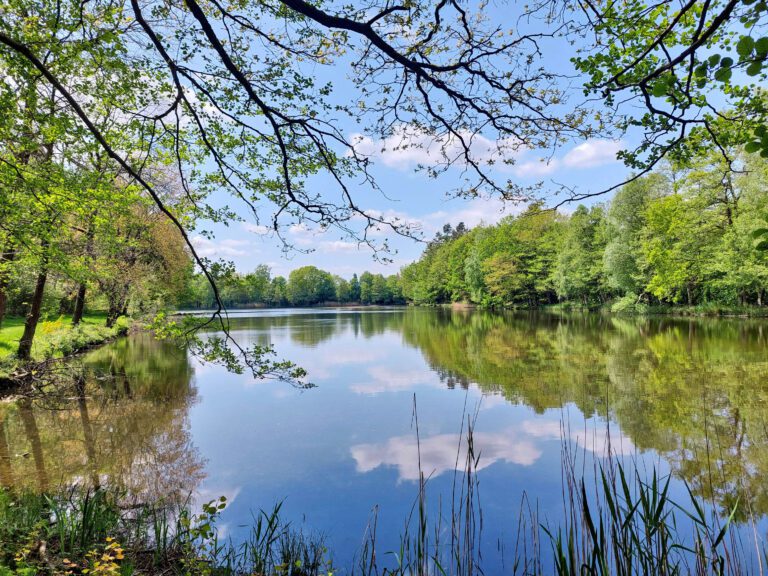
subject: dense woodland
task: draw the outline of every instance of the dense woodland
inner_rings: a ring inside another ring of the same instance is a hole
[[[670,167],[637,179],[620,189],[610,202],[576,207],[571,214],[546,209],[542,204],[532,204],[520,215],[507,217],[496,226],[482,226],[469,230],[447,227],[429,246],[419,261],[401,270],[402,292],[409,302],[420,303],[472,302],[489,306],[537,306],[567,302],[598,306],[612,301],[614,310],[640,309],[649,304],[723,305],[764,305],[768,283],[768,261],[763,242],[768,211],[768,163],[756,157],[742,162],[739,173],[729,173],[714,154],[697,159],[685,167]]]
[[[327,303],[352,303],[381,305],[405,304],[398,275],[385,276],[364,271],[359,277],[355,274],[348,280],[312,266],[305,266],[292,271],[287,279],[282,276],[272,276],[268,265],[259,265],[254,272],[244,274],[231,272],[218,278],[217,283],[222,301],[229,307],[276,306],[306,306]],[[210,309],[215,307],[215,299],[211,285],[202,274],[194,274],[177,302],[180,308],[193,309]]]

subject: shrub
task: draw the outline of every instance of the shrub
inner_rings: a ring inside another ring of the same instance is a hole
[[[611,312],[619,314],[643,314],[648,312],[648,308],[647,304],[640,302],[637,295],[630,293],[615,301],[611,306]]]

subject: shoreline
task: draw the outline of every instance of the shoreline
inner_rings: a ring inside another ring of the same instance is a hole
[[[0,359],[0,398],[16,393],[35,379],[41,378],[53,367],[133,333],[146,329],[136,321],[131,320],[129,325],[116,325],[112,327],[99,326],[99,332],[94,338],[93,334],[80,344],[76,342],[69,342],[62,348],[55,349],[52,355],[43,359],[31,359],[27,361],[19,361],[13,354]],[[69,336],[72,332],[71,328],[65,336]],[[55,355],[61,351],[60,357]],[[72,348],[68,349],[71,343]]]
[[[227,313],[243,313],[256,311],[285,310],[295,311],[304,310],[317,310],[341,308],[346,309],[398,309],[419,308],[434,309],[439,308],[457,311],[524,312],[548,312],[588,313],[622,317],[644,317],[717,318],[736,318],[747,319],[768,318],[768,306],[736,306],[714,305],[710,309],[705,305],[688,306],[660,305],[647,306],[645,310],[611,310],[610,303],[592,306],[573,303],[546,304],[538,307],[520,306],[486,306],[469,302],[460,301],[447,303],[432,303],[376,304],[345,303],[341,304],[332,302],[303,306],[260,306],[233,308],[226,309]],[[175,311],[168,316],[193,316],[211,314],[215,310],[205,309],[196,310],[188,309]]]

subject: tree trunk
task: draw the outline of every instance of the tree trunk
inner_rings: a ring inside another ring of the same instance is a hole
[[[17,357],[22,360],[30,360],[32,346],[36,330],[40,317],[43,298],[48,273],[47,266],[47,242],[45,242],[43,248],[43,254],[40,272],[39,272],[30,308],[25,321],[24,331],[18,346]]]
[[[77,326],[81,321],[83,316],[86,291],[87,286],[85,282],[81,282],[79,286],[75,301],[75,306],[72,319],[72,325]]]
[[[83,316],[85,299],[87,287],[87,283],[85,281],[81,281],[77,292],[72,320],[72,325],[75,326],[81,322]],[[93,249],[93,241],[95,233],[93,222],[97,211],[93,211],[89,218],[86,236],[85,253],[90,262]]]
[[[0,328],[2,327],[2,323],[5,316],[7,304],[7,289],[9,277],[7,271],[0,269]],[[0,266],[9,265],[15,258],[16,254],[14,250],[6,250],[0,254]]]

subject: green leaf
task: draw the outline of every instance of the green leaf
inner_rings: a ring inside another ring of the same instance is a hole
[[[666,83],[660,81],[653,85],[651,92],[653,96],[659,97],[664,96],[667,92],[667,87]]]
[[[762,70],[762,63],[760,62],[754,62],[748,66],[746,70],[746,73],[750,76],[755,76],[759,74]]]
[[[728,82],[732,76],[732,72],[730,68],[721,68],[716,71],[715,75],[715,79],[721,82]]]
[[[723,68],[730,68],[733,64],[734,63],[733,59],[729,57],[724,57],[720,62],[720,67]]]
[[[755,41],[749,36],[745,35],[740,38],[736,45],[736,49],[738,54],[743,58],[747,57],[751,54],[753,50],[755,45]]]
[[[709,57],[708,61],[710,66],[716,66],[719,62],[721,57],[720,54],[714,54]]]
[[[754,153],[760,151],[762,147],[761,143],[756,141],[751,141],[753,142],[748,142],[745,146],[745,151],[748,153]]]
[[[755,48],[757,53],[762,56],[768,54],[768,37],[763,37],[758,39],[755,43]]]

